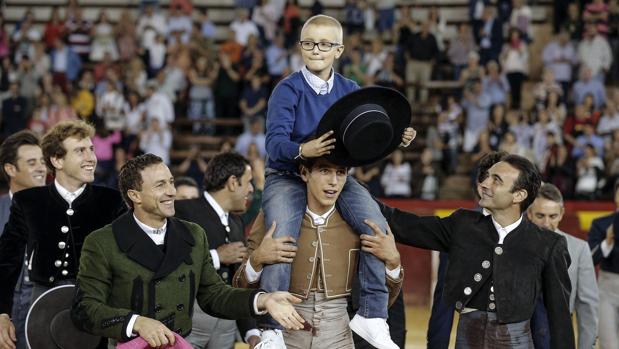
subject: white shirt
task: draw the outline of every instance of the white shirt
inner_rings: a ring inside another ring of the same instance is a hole
[[[147,225],[139,220],[134,214],[133,216],[137,224],[147,235],[157,245],[163,245],[164,243],[167,230],[167,219],[163,226],[159,228],[155,228]]]
[[[332,67],[331,71],[330,78],[326,81],[317,76],[309,71],[305,65],[301,69],[301,73],[306,81],[315,92],[315,93],[319,95],[323,95],[331,92],[334,82],[334,71]]]
[[[306,208],[306,212],[312,219],[314,224],[318,226],[320,225],[324,225],[329,217],[335,210],[335,204],[328,211],[321,215],[317,214],[313,212],[308,208]],[[247,261],[245,271],[246,277],[249,283],[253,283],[260,279],[262,271],[258,272],[255,271],[250,262],[250,257]],[[397,281],[400,277],[401,265],[396,268],[391,270],[385,267],[386,274],[391,278]]]
[[[58,192],[65,201],[71,206],[72,202],[78,197],[81,195],[85,188],[86,184],[84,184],[74,192],[71,192],[66,189],[61,185],[59,184],[57,180],[54,180],[54,184]]]
[[[230,232],[229,223],[229,213],[224,211],[217,201],[206,191],[204,191],[204,196],[207,201],[213,208],[217,214],[220,220],[222,225],[226,226],[226,231]],[[211,249],[210,251],[215,269],[219,270],[221,266],[220,260],[216,249]]]
[[[505,227],[502,227],[492,216],[492,221],[499,235],[499,244],[503,244],[503,242],[506,236],[520,225],[521,221],[522,223],[523,216],[521,215],[519,219],[515,222]]]

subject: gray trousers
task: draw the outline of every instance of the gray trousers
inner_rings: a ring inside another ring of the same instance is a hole
[[[315,328],[315,335],[311,332],[302,330],[296,331],[284,331],[283,335],[285,343],[288,349],[302,349],[315,348],[338,349],[349,349],[354,348],[352,333],[349,327],[349,319],[347,311],[347,301],[346,297],[338,298],[329,300],[325,298],[324,293],[319,293],[311,292],[307,300],[295,305],[295,308],[300,315]]]
[[[599,291],[599,305],[598,309],[599,323],[599,337],[601,349],[619,349],[619,274],[600,270],[598,279]]]
[[[220,319],[211,316],[202,311],[197,302],[194,303],[194,313],[192,319],[192,333],[185,339],[196,349],[232,349],[235,343],[237,328],[235,320]]]
[[[460,314],[457,333],[455,349],[534,349],[529,320],[516,323],[502,324],[497,321],[496,313],[492,312],[476,311]]]

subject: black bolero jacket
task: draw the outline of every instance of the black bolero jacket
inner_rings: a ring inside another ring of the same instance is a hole
[[[56,281],[76,278],[82,245],[86,236],[92,232],[110,223],[126,209],[119,192],[113,189],[87,184],[82,194],[74,200],[71,206],[61,197],[53,183],[49,185],[23,190],[14,194],[9,219],[0,238],[0,313],[10,313],[12,304],[14,289],[24,263],[24,254],[27,248],[28,267],[30,280],[51,287]]]
[[[482,280],[492,277],[496,299],[496,310],[499,323],[513,323],[527,320],[532,317],[539,294],[542,293],[548,315],[552,348],[570,349],[575,347],[569,303],[571,286],[567,270],[570,263],[566,240],[560,235],[538,227],[526,219],[506,237],[502,245],[498,245],[498,235],[490,217],[476,211],[460,209],[444,219],[431,216],[423,217],[382,205],[382,210],[392,230],[397,242],[421,248],[448,252],[450,261],[447,271],[443,297],[445,302],[454,306],[459,311],[463,310],[479,290],[483,283],[478,281],[480,273]]]

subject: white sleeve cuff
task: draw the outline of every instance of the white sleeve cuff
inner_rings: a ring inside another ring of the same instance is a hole
[[[261,277],[262,269],[260,272],[256,272],[251,264],[251,257],[247,259],[245,270],[245,275],[247,279],[248,283],[253,283],[257,282],[260,278]]]
[[[255,336],[259,337],[261,336],[261,332],[257,329],[252,329],[248,331],[247,332],[244,338],[245,343],[248,343],[250,337]]]
[[[254,296],[253,305],[254,311],[256,315],[265,315],[268,313],[266,309],[262,311],[259,310],[257,302],[259,295],[264,294],[266,294],[266,292],[259,292]]]
[[[217,270],[219,270],[221,266],[220,260],[216,249],[212,249],[211,248],[210,253],[212,257],[214,268]]]
[[[614,246],[614,244],[611,244],[609,245],[606,240],[603,240],[600,246],[602,253],[604,258],[607,258],[610,254]]]
[[[133,332],[133,328],[136,321],[139,315],[135,314],[133,314],[128,324],[126,330],[126,335],[128,338],[132,338],[134,336]]]
[[[392,270],[390,270],[386,267],[385,266],[386,273],[391,279],[396,280],[396,281],[400,279],[401,266],[399,266]]]

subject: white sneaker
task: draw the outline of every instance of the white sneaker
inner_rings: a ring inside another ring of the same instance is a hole
[[[261,341],[253,349],[286,349],[285,343],[283,337],[282,331],[278,329],[272,330],[264,330],[261,334]]]
[[[355,333],[364,339],[373,346],[379,349],[400,349],[391,339],[388,325],[386,319],[378,318],[365,318],[357,314],[353,318],[350,322],[349,326]]]

